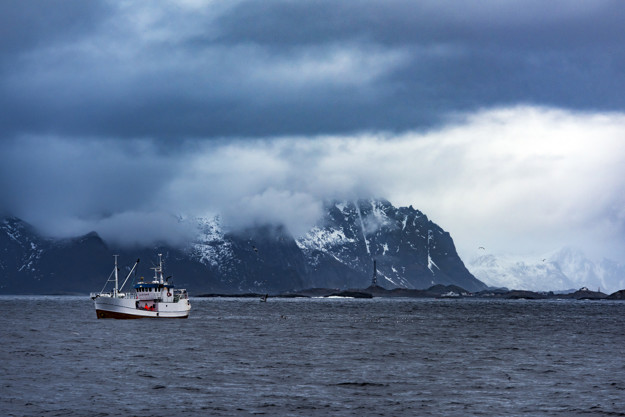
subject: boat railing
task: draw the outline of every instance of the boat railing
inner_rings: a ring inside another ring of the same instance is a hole
[[[97,293],[95,292],[91,292],[90,294],[90,298],[94,299],[98,297],[113,297],[113,293],[111,292],[101,292]],[[121,293],[123,292],[116,293],[118,298],[132,298],[132,299],[136,298],[136,297],[135,293],[127,292]]]

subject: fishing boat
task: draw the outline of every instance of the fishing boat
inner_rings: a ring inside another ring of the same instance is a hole
[[[107,280],[103,289],[98,293],[91,293],[91,297],[94,301],[96,312],[98,318],[132,319],[145,318],[188,318],[191,307],[186,289],[176,289],[174,285],[168,281],[170,277],[165,279],[163,269],[162,254],[159,254],[159,265],[152,268],[155,272],[154,279],[148,283],[142,279],[134,285],[134,291],[128,292],[123,292],[123,288],[139,263],[139,258],[126,277],[121,286],[118,285],[119,281],[117,259],[118,255],[114,255],[115,259],[115,267]],[[114,283],[113,290],[106,292],[104,291],[110,282]]]

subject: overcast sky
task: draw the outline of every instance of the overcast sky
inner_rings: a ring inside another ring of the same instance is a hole
[[[571,0],[387,1],[110,1],[0,1],[0,213],[18,216],[53,236],[69,236],[96,230],[107,239],[127,242],[184,241],[191,231],[179,226],[176,216],[223,214],[233,226],[262,221],[282,222],[297,236],[318,220],[322,200],[385,197],[397,206],[414,205],[451,234],[462,256],[469,256],[481,245],[496,253],[543,253],[568,245],[579,246],[591,256],[625,260],[625,1]]]

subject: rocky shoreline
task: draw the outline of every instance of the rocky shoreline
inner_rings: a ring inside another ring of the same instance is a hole
[[[469,298],[496,299],[522,299],[531,300],[552,299],[575,300],[625,300],[625,290],[618,291],[609,295],[599,291],[592,291],[585,287],[573,292],[566,293],[542,292],[536,292],[523,290],[491,289],[473,293],[467,291],[460,287],[452,285],[442,285],[438,284],[424,290],[396,288],[391,290],[378,286],[371,286],[365,289],[355,289],[343,290],[323,288],[314,288],[296,291],[273,294],[247,293],[218,294],[214,293],[196,295],[201,298],[223,297],[234,298],[256,298],[263,299],[267,297],[276,298],[301,298],[324,297],[367,298]]]

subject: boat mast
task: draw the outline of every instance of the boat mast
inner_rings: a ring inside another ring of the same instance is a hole
[[[119,255],[114,255],[115,261],[115,267],[114,271],[115,275],[115,283],[113,291],[113,297],[117,297],[118,291],[118,265],[117,260]]]
[[[163,254],[158,254],[159,258],[159,262],[158,266],[153,267],[150,269],[154,269],[155,273],[153,282],[157,282],[161,284],[165,283],[164,282],[163,277],[162,255]]]
[[[159,254],[159,280],[160,284],[163,284],[163,275],[162,258],[162,254]]]

